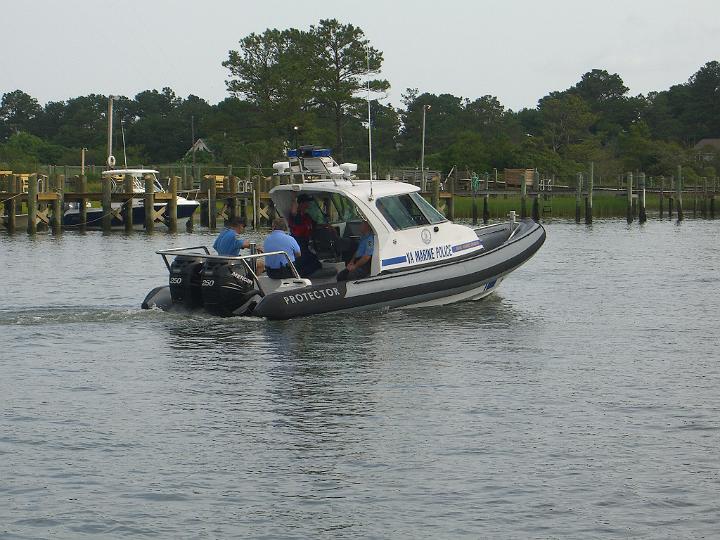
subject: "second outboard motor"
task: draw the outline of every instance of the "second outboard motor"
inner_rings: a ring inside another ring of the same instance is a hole
[[[195,257],[179,255],[173,261],[170,268],[169,286],[173,304],[180,304],[190,309],[198,308],[203,305],[203,300],[201,286],[201,272],[203,268],[203,259]]]
[[[250,314],[261,298],[261,293],[255,286],[254,279],[243,262],[223,261],[206,261],[201,276],[201,286],[205,309],[210,313],[225,317]]]

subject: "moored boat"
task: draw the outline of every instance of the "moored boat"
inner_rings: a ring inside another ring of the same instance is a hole
[[[112,192],[124,192],[124,179],[126,175],[132,179],[133,193],[138,194],[145,193],[145,177],[150,176],[153,182],[155,192],[162,193],[166,191],[157,178],[158,171],[151,169],[112,169],[102,172],[103,177],[110,178],[112,185]],[[199,206],[199,202],[177,196],[177,212],[178,226],[184,226]],[[144,200],[137,198],[132,198],[133,228],[138,229],[144,229],[145,210]],[[76,227],[80,225],[80,211],[78,203],[71,203],[63,216],[63,225],[67,227]],[[102,224],[102,219],[105,213],[102,208],[96,208],[87,207],[87,220],[85,224],[87,228],[100,228]],[[111,226],[115,228],[125,227],[120,210],[123,202],[112,202],[113,215]],[[153,206],[157,216],[162,223],[167,223],[169,216],[167,209],[167,202],[156,202]]]

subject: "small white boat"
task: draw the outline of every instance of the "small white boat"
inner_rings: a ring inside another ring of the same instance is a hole
[[[439,305],[482,298],[494,292],[505,277],[532,257],[543,244],[546,234],[542,226],[530,220],[508,222],[477,228],[451,222],[421,197],[419,187],[402,182],[359,180],[352,175],[354,164],[338,165],[323,148],[304,147],[288,153],[291,160],[274,164],[279,175],[291,181],[271,189],[270,195],[279,213],[289,219],[292,202],[302,193],[315,202],[320,213],[308,247],[321,262],[323,268],[303,279],[291,263],[295,278],[275,279],[255,272],[255,260],[273,253],[228,257],[212,255],[206,246],[159,251],[170,273],[169,284],[153,289],[145,298],[142,308],[204,310],[221,316],[252,315],[276,320],[336,311],[356,311],[387,307]],[[360,223],[369,222],[374,239],[370,276],[352,281],[337,281],[336,276],[358,244]]]
[[[132,180],[133,192],[139,194],[145,193],[145,177],[150,175],[153,181],[155,192],[165,193],[166,191],[157,178],[158,171],[150,169],[113,169],[102,172],[103,176],[111,178],[113,193],[124,193],[124,176],[130,176]],[[184,226],[199,206],[199,202],[177,196],[177,210],[178,226]],[[143,199],[133,198],[132,203],[133,228],[138,229],[144,229],[145,210]],[[80,223],[80,211],[78,203],[70,203],[63,217],[63,225],[67,227],[77,227]],[[98,228],[102,226],[103,209],[87,207],[86,228]],[[113,216],[111,224],[113,228],[125,227],[120,210],[124,204],[120,202],[112,202]],[[161,223],[168,224],[169,216],[167,209],[167,202],[156,202],[153,207],[160,217]]]

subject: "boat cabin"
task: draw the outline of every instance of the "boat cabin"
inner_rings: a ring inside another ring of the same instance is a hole
[[[276,186],[269,192],[277,210],[289,223],[292,206],[300,199],[308,202],[306,213],[312,218],[314,225],[310,246],[323,264],[323,274],[342,269],[357,249],[362,221],[368,221],[375,240],[370,277],[416,266],[435,264],[483,248],[472,228],[452,223],[421,196],[419,187],[401,182],[388,180],[374,181],[357,179],[352,175],[354,164],[337,165],[328,155],[311,156],[314,169],[307,166],[308,158],[298,160],[294,167],[283,161],[274,165],[279,175],[292,175],[293,183]],[[322,175],[320,167],[329,172]]]
[[[132,179],[133,193],[145,193],[145,179],[148,175],[152,176],[155,192],[165,192],[165,189],[157,178],[159,171],[150,169],[113,169],[102,172],[103,177],[110,177],[112,184],[112,192],[124,192],[124,178],[129,175]]]

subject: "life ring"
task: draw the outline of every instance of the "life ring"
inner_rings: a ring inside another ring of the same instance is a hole
[[[114,167],[116,164],[116,160],[114,156],[113,155],[109,155],[111,156],[108,156],[107,163],[109,167]]]

